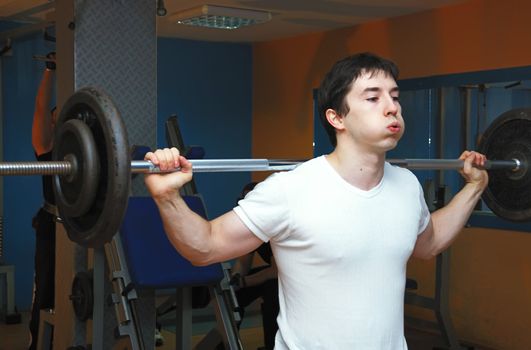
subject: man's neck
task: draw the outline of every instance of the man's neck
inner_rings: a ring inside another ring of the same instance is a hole
[[[383,176],[384,172],[385,153],[381,154],[369,153],[350,148],[346,149],[338,146],[333,152],[326,156],[327,160],[340,176],[346,181],[352,185],[362,190],[370,190],[379,184]]]

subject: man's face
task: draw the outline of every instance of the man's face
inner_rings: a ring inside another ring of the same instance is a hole
[[[394,148],[404,133],[404,122],[401,113],[401,107],[399,101],[399,91],[395,79],[383,72],[364,73],[352,84],[351,89],[344,99],[350,111],[343,118],[344,130],[348,140],[368,151],[385,152]]]

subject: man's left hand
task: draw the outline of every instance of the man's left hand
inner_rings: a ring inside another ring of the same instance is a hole
[[[459,159],[464,161],[463,169],[459,171],[460,173],[468,184],[473,184],[479,186],[483,190],[485,189],[488,183],[488,174],[486,170],[482,169],[484,166],[486,161],[486,157],[482,154],[474,151],[464,151],[459,158]]]

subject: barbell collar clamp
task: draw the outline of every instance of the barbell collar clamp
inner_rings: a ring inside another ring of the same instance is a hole
[[[511,170],[514,172],[516,172],[520,170],[522,166],[522,164],[520,160],[515,158],[514,160],[513,158],[514,163],[515,161],[516,167]]]

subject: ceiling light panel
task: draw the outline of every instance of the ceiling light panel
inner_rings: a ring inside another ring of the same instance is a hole
[[[211,28],[233,30],[241,27],[263,23],[271,20],[271,13],[264,11],[209,5],[204,5],[178,12],[172,15],[172,20],[176,20],[178,24]]]

